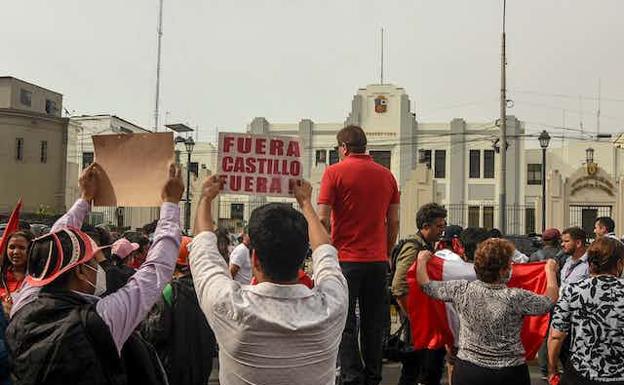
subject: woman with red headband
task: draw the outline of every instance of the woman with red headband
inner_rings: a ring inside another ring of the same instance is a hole
[[[95,257],[106,246],[98,247],[90,237],[79,228],[89,209],[89,202],[96,195],[98,174],[105,172],[95,164],[84,170],[80,180],[82,198],[77,201],[67,214],[56,223],[51,233],[33,241],[28,258],[28,272],[25,285],[12,308],[12,318],[6,332],[6,337],[12,363],[12,376],[18,384],[125,384],[130,383],[161,384],[165,381],[161,370],[148,346],[140,338],[133,335],[134,330],[147,314],[172,276],[180,240],[179,210],[178,205],[184,190],[179,168],[170,166],[168,179],[161,193],[163,202],[153,244],[146,261],[124,287],[102,299],[98,296],[106,290],[106,273],[97,263]]]

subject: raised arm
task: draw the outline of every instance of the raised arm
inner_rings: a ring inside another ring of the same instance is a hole
[[[294,193],[298,203],[308,224],[308,230],[311,248],[314,250],[321,245],[326,244],[330,244],[331,240],[325,227],[317,215],[311,202],[312,187],[310,183],[304,180],[302,180],[294,186]]]
[[[163,203],[161,207],[161,215],[156,229],[153,243],[149,251],[145,262],[120,290],[98,301],[96,309],[109,328],[119,352],[127,339],[148,313],[161,294],[163,288],[171,279],[177,258],[180,241],[180,223],[178,203],[184,191],[184,184],[181,177],[180,169],[172,165],[169,171],[169,178],[162,190]]]
[[[204,183],[199,204],[197,208],[194,229],[195,238],[190,245],[189,263],[196,293],[201,307],[213,329],[218,328],[219,324],[215,322],[212,305],[219,295],[227,295],[228,289],[238,284],[231,277],[227,264],[218,250],[211,211],[212,202],[219,192],[222,184],[217,176],[211,176]]]
[[[97,190],[97,179],[100,172],[100,166],[96,163],[92,163],[91,165],[84,169],[79,178],[79,184],[81,196],[67,212],[60,218],[56,221],[52,227],[51,232],[57,231],[65,227],[81,228],[82,224],[90,209],[90,203],[95,197]]]
[[[544,295],[548,297],[552,302],[552,303],[556,303],[559,297],[559,287],[557,281],[557,276],[558,266],[556,260],[552,259],[546,260],[545,269],[547,283],[547,287]]]

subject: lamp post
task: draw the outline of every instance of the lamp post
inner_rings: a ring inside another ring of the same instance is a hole
[[[549,134],[546,130],[543,130],[539,136],[539,140],[540,146],[542,150],[542,208],[542,234],[546,228],[546,151],[549,144],[551,138]]]
[[[191,156],[195,143],[191,136],[184,140],[184,144],[186,148],[187,154],[187,167],[186,190],[185,213],[185,231],[187,235],[189,233],[190,225],[191,210],[190,191],[190,177],[191,169],[190,171],[191,161]]]

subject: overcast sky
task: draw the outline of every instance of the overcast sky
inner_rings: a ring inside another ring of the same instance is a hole
[[[350,109],[352,96],[359,88],[379,81],[380,27],[386,28],[386,80],[407,89],[420,122],[448,121],[456,116],[483,123],[497,118],[499,108],[501,0],[217,0],[164,0],[164,24],[161,95],[161,122],[182,122],[199,127],[202,139],[213,137],[215,129],[241,131],[257,115],[274,122],[295,122],[307,117],[317,122],[342,122]],[[65,108],[76,114],[112,113],[152,129],[154,109],[158,0],[24,0],[7,1],[2,4],[0,75],[14,76],[63,93]],[[599,78],[602,90],[601,127],[603,132],[624,131],[624,0],[508,0],[507,11],[509,97],[516,103],[508,112],[525,121],[530,132],[561,125],[578,130],[581,104],[585,129],[595,130]]]

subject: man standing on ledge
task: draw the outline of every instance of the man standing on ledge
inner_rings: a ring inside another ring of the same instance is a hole
[[[386,283],[388,267],[388,256],[396,241],[399,227],[399,194],[396,180],[388,169],[374,162],[370,155],[366,154],[367,138],[361,127],[349,125],[338,132],[336,149],[341,161],[327,168],[323,176],[318,200],[319,215],[326,228],[331,229],[332,244],[338,249],[340,265],[349,285],[349,310],[340,348],[341,377],[344,384],[375,385],[380,383],[382,366],[382,343],[387,301]],[[359,344],[355,312],[356,304],[359,304],[360,326],[360,339]]]

